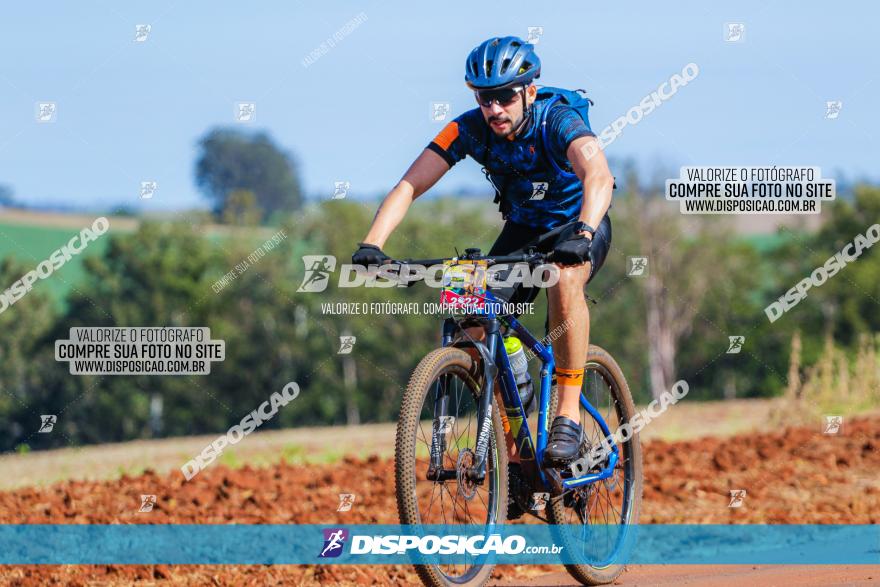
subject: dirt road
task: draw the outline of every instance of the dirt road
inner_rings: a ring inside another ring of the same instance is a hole
[[[642,523],[822,523],[879,524],[880,516],[880,417],[849,420],[842,436],[823,435],[819,429],[800,428],[720,439],[707,438],[677,442],[652,441],[645,446],[646,473]],[[373,456],[367,459],[346,458],[335,464],[291,465],[283,462],[268,467],[231,469],[215,464],[187,483],[179,472],[161,475],[153,472],[107,481],[68,481],[42,488],[28,487],[0,493],[0,523],[122,523],[277,523],[397,523],[391,460]],[[418,584],[410,567],[254,566],[130,566],[96,565],[68,567],[0,567],[0,583],[16,585],[127,585],[140,580],[145,584],[222,585],[327,585]],[[623,585],[831,585],[880,584],[880,572],[876,567],[680,566],[633,566],[617,583]],[[494,579],[498,585],[572,585],[559,566],[498,566]],[[355,507],[349,512],[336,512],[340,493],[356,493]],[[741,508],[728,508],[730,489],[745,489],[748,493]],[[154,511],[139,514],[142,493],[157,495]]]

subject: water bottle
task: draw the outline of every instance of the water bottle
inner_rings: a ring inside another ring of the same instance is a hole
[[[507,353],[513,371],[519,394],[527,415],[531,413],[535,406],[535,401],[534,390],[531,377],[528,371],[528,363],[522,343],[516,336],[509,336],[504,339],[504,346]]]

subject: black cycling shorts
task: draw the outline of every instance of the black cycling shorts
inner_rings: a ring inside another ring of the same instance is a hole
[[[560,242],[568,238],[573,232],[576,221],[560,226],[549,231],[507,221],[488,255],[506,255],[524,253],[531,247],[540,252],[549,253]],[[591,270],[587,283],[596,273],[603,265],[610,247],[612,232],[610,217],[606,213],[593,236],[590,250],[592,262]],[[497,297],[512,303],[529,303],[534,301],[541,289],[537,287],[529,287],[519,284],[505,287],[491,288],[491,292]],[[498,279],[503,281],[511,270],[499,271]]]

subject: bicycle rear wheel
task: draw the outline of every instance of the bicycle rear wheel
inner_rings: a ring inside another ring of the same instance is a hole
[[[642,492],[642,454],[638,434],[633,434],[626,442],[618,443],[620,457],[611,477],[574,489],[567,499],[553,500],[548,515],[552,524],[579,526],[582,530],[577,537],[566,530],[561,532],[568,552],[589,553],[590,560],[599,553],[611,556],[627,537],[626,526],[638,523]],[[626,380],[619,366],[607,351],[595,345],[590,345],[586,363],[581,394],[601,415],[612,434],[624,423],[630,421],[636,412]],[[613,582],[624,570],[624,564],[566,564],[566,568],[570,575],[584,585],[600,585]],[[592,446],[601,445],[605,436],[596,421],[583,406],[579,409],[586,442]],[[551,396],[550,414],[555,413],[558,398],[555,386]],[[597,540],[606,540],[608,544],[586,544],[590,538]]]
[[[492,419],[486,478],[480,485],[465,478],[463,472],[473,462],[478,430],[478,404],[482,389],[482,375],[476,362],[465,352],[458,348],[447,347],[433,350],[417,365],[403,398],[397,429],[395,460],[396,491],[400,524],[462,524],[475,525],[502,524],[506,520],[508,483],[506,450],[498,407],[493,402]],[[424,584],[437,587],[451,585],[481,586],[488,580],[494,565],[481,565],[475,560],[466,564],[434,565],[414,565]],[[442,454],[443,470],[458,472],[454,477],[438,481],[427,478],[433,441]],[[435,422],[435,402],[446,395],[448,419],[444,422]]]

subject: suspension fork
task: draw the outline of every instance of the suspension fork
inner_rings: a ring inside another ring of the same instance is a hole
[[[446,433],[444,425],[448,413],[449,401],[448,387],[447,385],[448,375],[442,375],[434,385],[434,400],[432,428],[432,438],[430,452],[430,462],[428,472],[429,476],[436,474],[436,472],[441,470],[443,465],[443,455],[446,450]]]
[[[500,335],[500,321],[496,318],[491,318],[487,323],[486,329],[487,337],[487,345],[477,344],[478,349],[483,357],[484,373],[484,386],[480,400],[478,415],[478,433],[475,451],[475,461],[473,466],[468,472],[469,478],[476,482],[482,482],[486,475],[489,448],[491,444],[492,426],[492,401],[494,393],[494,383],[498,370],[494,360]]]
[[[448,382],[448,376],[444,375],[436,381],[433,388],[434,398],[432,429],[432,435],[428,473],[429,478],[435,477],[443,469],[443,455],[446,450],[446,434],[441,432],[443,419],[448,416],[449,405]],[[451,344],[457,325],[453,319],[447,318],[443,323],[441,333],[441,346],[445,347]]]
[[[491,444],[492,426],[492,400],[494,392],[494,383],[498,370],[494,359],[500,337],[500,322],[496,317],[487,321],[486,329],[488,346],[481,342],[474,341],[473,346],[481,355],[485,382],[478,408],[478,433],[475,451],[475,462],[466,475],[473,481],[481,484],[486,477],[489,445]],[[441,417],[448,415],[448,396],[446,384],[447,377],[443,376],[434,386],[434,412],[432,430],[431,454],[428,475],[428,479],[441,480],[447,478],[455,471],[444,471],[442,457],[445,450],[445,434],[439,434]],[[453,333],[457,327],[453,319],[448,319],[444,322],[441,341],[443,346],[448,346],[451,342]]]

